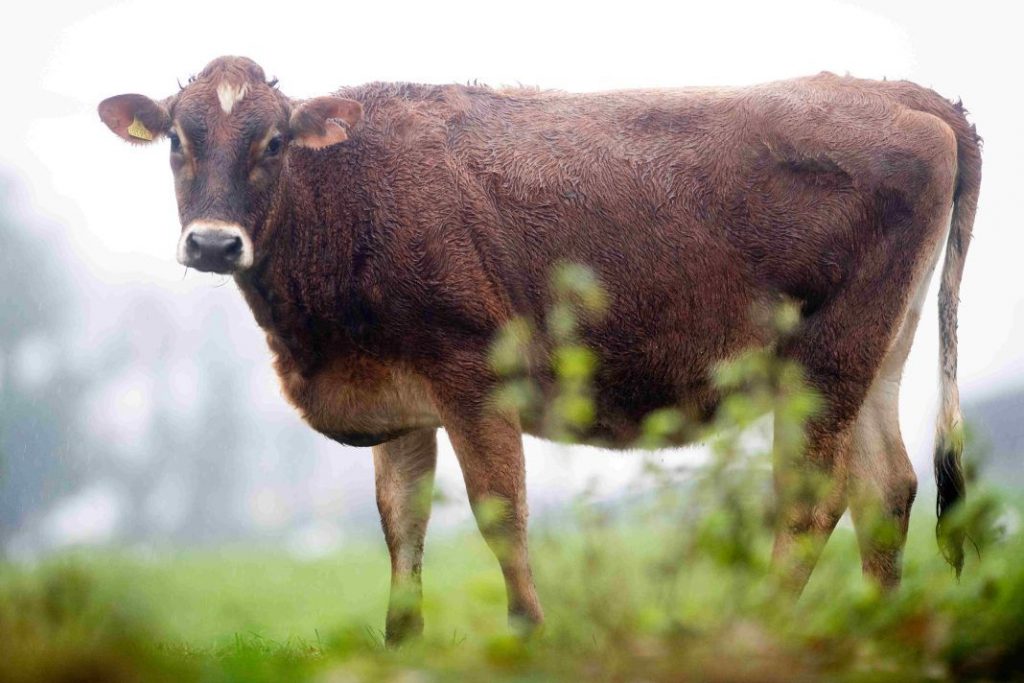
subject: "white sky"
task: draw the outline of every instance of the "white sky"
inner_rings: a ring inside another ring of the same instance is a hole
[[[289,96],[322,95],[341,85],[376,80],[459,82],[475,79],[495,85],[518,83],[573,90],[750,83],[829,70],[866,77],[908,78],[964,101],[986,142],[982,199],[963,287],[960,314],[960,382],[966,398],[1024,383],[1024,299],[1020,261],[1024,240],[1016,201],[1024,184],[1020,28],[1009,2],[778,1],[768,2],[489,2],[225,3],[191,0],[113,3],[91,1],[22,5],[1,47],[7,91],[0,137],[0,164],[20,171],[33,212],[44,214],[69,231],[91,288],[152,283],[184,297],[209,297],[214,280],[194,273],[184,280],[173,255],[179,229],[164,144],[146,150],[121,144],[99,123],[94,107],[104,97],[130,91],[163,98],[216,55],[243,54],[257,60]],[[904,431],[919,473],[927,473],[937,392],[937,335],[934,287],[905,376],[902,403]],[[599,469],[627,468],[621,456],[611,455],[593,465]],[[566,476],[557,463],[538,464],[557,478]]]

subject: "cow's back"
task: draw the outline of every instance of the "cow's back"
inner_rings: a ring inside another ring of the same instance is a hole
[[[879,84],[827,75],[744,88],[578,94],[456,86],[373,84],[338,92],[363,103],[365,116],[347,149],[337,151],[337,165],[359,174],[347,180],[369,207],[379,246],[390,258],[392,283],[375,303],[396,316],[409,310],[386,299],[414,295],[437,310],[431,319],[451,329],[487,336],[512,315],[525,315],[542,327],[552,269],[560,262],[580,262],[595,269],[610,297],[609,315],[586,329],[586,340],[600,355],[598,408],[606,439],[627,440],[643,414],[666,405],[682,405],[697,418],[711,414],[718,399],[707,380],[711,364],[772,340],[759,313],[787,297],[812,313],[857,269],[883,203],[912,205],[911,188],[887,183],[921,162],[900,115],[908,107]],[[440,353],[420,331],[404,335],[418,351]]]

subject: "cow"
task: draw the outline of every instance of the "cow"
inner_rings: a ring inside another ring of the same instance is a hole
[[[620,449],[635,445],[644,416],[668,406],[706,423],[724,398],[710,376],[717,364],[758,348],[800,364],[823,407],[808,423],[800,461],[774,464],[780,508],[773,555],[787,589],[798,595],[835,524],[849,506],[857,529],[864,573],[884,587],[896,587],[917,481],[900,434],[897,412],[900,380],[933,271],[945,247],[939,298],[942,397],[935,451],[941,548],[959,573],[964,537],[942,523],[964,495],[961,418],[956,380],[956,325],[958,293],[981,184],[980,141],[962,106],[912,82],[864,80],[827,73],[753,86],[577,94],[528,88],[372,83],[301,101],[289,99],[254,61],[232,56],[217,58],[165,100],[127,93],[99,104],[100,119],[123,140],[142,145],[167,137],[181,223],[177,260],[195,270],[232,275],[267,339],[284,394],[313,429],[343,444],[373,448],[376,497],[393,572],[385,636],[390,645],[422,632],[420,565],[429,513],[421,492],[433,485],[437,429],[444,427],[454,448],[481,531],[498,558],[507,588],[509,621],[528,630],[544,620],[528,561],[523,434],[540,432],[536,423],[494,405],[497,374],[488,359],[493,338],[512,319],[532,320],[539,331],[553,300],[548,275],[559,262],[592,268],[605,291],[608,310],[579,333],[598,361],[593,390],[595,417],[584,440]],[[798,322],[783,338],[750,314],[787,301],[798,307]],[[831,484],[808,495],[783,496],[789,470],[817,471]],[[881,517],[896,534],[868,534],[866,520]],[[488,500],[503,504],[500,514],[482,514]],[[534,381],[548,387],[551,375],[536,369]]]

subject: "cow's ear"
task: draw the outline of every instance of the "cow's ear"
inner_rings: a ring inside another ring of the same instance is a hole
[[[296,107],[291,115],[289,124],[292,141],[299,146],[314,149],[320,149],[343,142],[349,138],[346,129],[353,126],[361,120],[363,112],[361,104],[353,100],[329,96],[325,96],[303,102]]]
[[[105,99],[98,105],[98,112],[101,119],[116,135],[132,143],[144,144],[151,142],[167,131],[170,125],[170,115],[164,105],[140,94],[124,94]]]

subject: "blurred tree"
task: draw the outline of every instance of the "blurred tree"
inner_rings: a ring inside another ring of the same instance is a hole
[[[184,300],[157,287],[101,287],[92,295],[69,274],[79,269],[62,231],[24,211],[14,183],[0,178],[0,374],[0,559],[16,539],[31,553],[85,538],[53,526],[61,503],[98,486],[115,513],[109,529],[85,540],[144,542],[210,543],[264,533],[267,520],[254,519],[250,503],[253,473],[260,470],[257,435],[267,424],[246,402],[247,373],[253,372],[247,355],[210,330],[228,330],[238,315],[250,316],[241,303],[234,309],[208,291]],[[182,369],[196,374],[195,386],[183,395],[177,389]],[[270,481],[272,501],[288,499],[288,482]],[[304,444],[310,437],[296,420],[286,423]],[[63,523],[88,525],[72,506],[72,519],[61,517]],[[252,336],[253,348],[262,348],[262,338]]]
[[[97,376],[97,383],[126,374],[141,374],[152,380],[147,391],[153,410],[133,439],[120,438],[107,449],[94,445],[89,467],[90,475],[118,483],[126,513],[119,522],[118,537],[127,542],[169,541],[182,544],[212,543],[241,538],[252,531],[238,515],[244,499],[247,470],[253,463],[244,461],[244,436],[258,419],[246,410],[241,388],[247,365],[225,346],[219,334],[196,334],[193,328],[177,320],[169,300],[151,291],[129,292],[112,328],[128,332],[110,336],[97,353],[90,374]],[[199,297],[190,303],[189,315],[199,319],[201,330],[224,330],[230,324],[218,302]],[[175,375],[188,365],[198,376],[195,397],[185,398],[174,391]],[[177,500],[166,500],[161,494],[169,482],[178,482]],[[121,415],[112,421],[120,428],[132,430],[127,418]]]
[[[214,343],[203,344],[199,358],[205,378],[197,423],[189,445],[193,498],[184,528],[189,529],[194,541],[206,542],[239,536],[238,500],[242,497],[240,484],[245,472],[240,452],[244,437],[244,396],[241,390],[241,374],[233,358],[225,357],[224,350]]]
[[[57,256],[61,251],[40,225],[17,220],[11,210],[13,191],[10,181],[0,181],[0,293],[0,400],[0,550],[13,533],[27,520],[72,488],[78,475],[72,459],[67,457],[83,382],[72,373],[65,362],[73,294]]]

